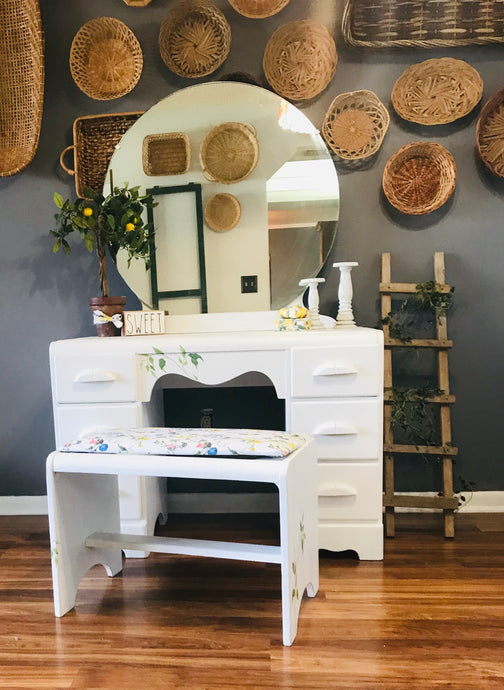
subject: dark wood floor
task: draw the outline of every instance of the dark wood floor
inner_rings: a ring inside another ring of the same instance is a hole
[[[420,690],[446,688],[461,690],[504,688],[504,516],[457,515],[455,540],[445,540],[439,515],[402,515],[396,517],[396,538],[386,540],[384,562],[368,562],[321,552],[320,591],[316,598],[303,600],[297,640],[291,648],[282,647],[279,566],[152,554],[148,559],[126,559],[122,574],[109,579],[100,565],[92,569],[81,583],[76,608],[60,620],[53,616],[47,521],[45,517],[0,517],[0,688],[57,688],[145,690],[167,689],[210,690],[221,688],[266,690],[271,688]],[[274,520],[256,516],[239,519],[234,516],[231,521],[245,542],[247,535],[274,542],[277,532]],[[179,533],[226,538],[226,521],[201,517],[177,522]]]

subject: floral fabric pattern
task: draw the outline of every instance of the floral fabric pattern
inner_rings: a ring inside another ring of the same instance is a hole
[[[274,430],[199,428],[180,428],[148,427],[147,428],[117,429],[108,430],[91,435],[85,435],[78,439],[64,444],[59,450],[65,452],[126,454],[189,456],[241,456],[271,458],[285,457],[305,443],[308,439],[306,435]]]

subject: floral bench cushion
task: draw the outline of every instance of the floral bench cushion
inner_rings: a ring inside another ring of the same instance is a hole
[[[65,452],[185,456],[238,456],[270,458],[284,457],[303,445],[309,439],[306,435],[274,430],[200,428],[178,428],[148,427],[142,428],[115,429],[84,435],[76,440],[64,444],[59,450]]]

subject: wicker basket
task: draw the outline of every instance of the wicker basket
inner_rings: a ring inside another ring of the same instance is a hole
[[[273,34],[266,45],[263,57],[263,67],[266,78],[274,91],[286,99],[305,100],[315,97],[325,89],[334,75],[337,63],[337,53],[334,40],[325,26],[313,20],[307,19],[287,23],[279,27]]]
[[[179,132],[148,135],[143,139],[142,154],[142,161],[144,173],[151,176],[162,175],[173,175],[184,174],[189,170],[190,164],[190,142],[187,134]]]
[[[215,231],[220,232],[228,231],[235,227],[239,221],[241,214],[241,205],[236,197],[227,193],[218,193],[211,197],[205,205],[204,214],[205,220],[209,227]]]
[[[413,48],[451,47],[481,44],[500,44],[504,42],[504,0],[402,0],[347,0],[343,14],[342,31],[345,42],[354,47],[371,49],[396,47]]]
[[[38,147],[43,107],[44,79],[44,49],[39,6],[38,0],[5,0],[0,3],[0,52],[3,57],[0,75],[0,176],[8,176],[16,174],[28,165],[33,158]]]
[[[397,113],[406,120],[425,125],[436,125],[450,123],[468,114],[480,101],[483,91],[483,82],[478,72],[469,64],[461,60],[447,57],[438,59],[431,59],[409,66],[394,84],[391,97],[392,103]]]
[[[124,0],[125,3],[129,6],[138,7],[142,7],[146,6],[150,4],[151,0]]]
[[[222,12],[216,7],[204,0],[181,0],[170,12],[161,25],[159,36],[159,46],[162,59],[168,68],[180,77],[197,78],[202,77],[210,74],[220,67],[227,57],[229,53],[231,42],[231,29]]]
[[[390,158],[385,167],[383,175],[383,190],[390,203],[401,212],[410,215],[421,215],[430,213],[444,204],[453,192],[455,186],[456,174],[455,162],[450,152],[440,144],[428,142],[415,142],[406,145],[401,148]]]
[[[76,193],[81,199],[85,197],[84,189],[88,188],[95,192],[101,191],[104,186],[107,168],[114,150],[125,132],[130,128],[143,113],[139,112],[125,112],[120,113],[84,116],[77,118],[73,125],[73,145],[66,147],[61,154],[60,159],[61,166],[69,174],[75,176]],[[65,156],[71,149],[74,154],[74,169],[68,168],[64,161]]]
[[[211,181],[223,184],[231,184],[239,182],[247,178],[253,171],[257,165],[259,156],[259,151],[257,139],[255,132],[250,126],[239,122],[227,122],[213,128],[205,137],[200,147],[200,160],[204,176]]]
[[[501,89],[485,104],[478,119],[476,130],[476,144],[478,153],[484,163],[491,172],[500,177],[504,177],[504,89]]]
[[[130,92],[135,86],[140,78],[143,66],[143,57],[140,45],[132,31],[120,20],[110,17],[98,17],[89,21],[81,27],[73,39],[70,52],[70,70],[75,83],[86,95],[96,100],[109,100],[118,98]]]
[[[374,92],[367,90],[359,90],[338,95],[331,104],[324,118],[322,129],[323,138],[334,153],[342,159],[351,160],[363,159],[372,155],[380,148],[390,123],[390,117],[387,109]]]
[[[289,0],[229,0],[230,5],[240,14],[249,18],[266,18],[274,15],[280,12],[289,2]]]

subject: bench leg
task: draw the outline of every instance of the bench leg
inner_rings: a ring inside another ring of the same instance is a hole
[[[103,564],[109,577],[116,574],[122,570],[122,554],[120,549],[98,549],[86,547],[85,540],[90,534],[96,531],[120,532],[119,505],[117,476],[53,472],[53,453],[47,459],[47,491],[55,616],[60,617],[74,607],[77,590],[82,578],[89,568],[99,563]]]
[[[287,475],[279,486],[280,519],[282,598],[283,644],[289,647],[293,643],[297,633],[299,612],[305,588],[309,597],[314,597],[318,591],[319,583],[317,476],[316,458],[313,444],[308,444],[290,461]],[[313,462],[307,462],[306,454],[311,454]]]

